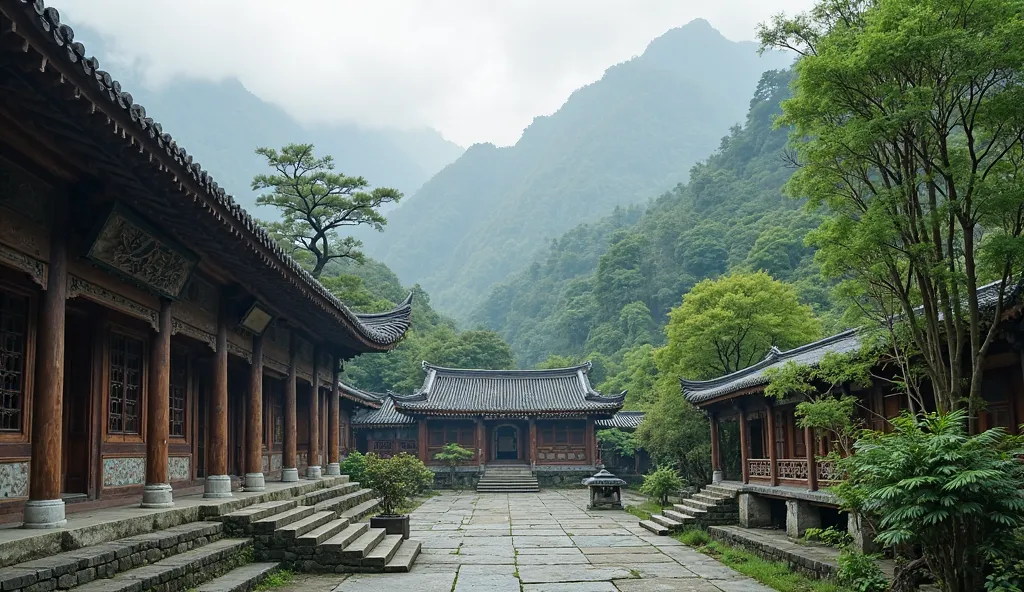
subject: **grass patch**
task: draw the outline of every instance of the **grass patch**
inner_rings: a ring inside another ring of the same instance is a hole
[[[814,579],[793,571],[785,563],[766,560],[744,549],[717,541],[712,541],[705,531],[697,529],[691,529],[672,535],[679,541],[762,583],[780,592],[848,592],[847,588],[842,587],[831,581]]]
[[[641,574],[639,570],[635,569],[631,569],[629,570],[630,578],[634,579],[638,579],[641,578]]]
[[[283,586],[289,583],[292,579],[294,575],[292,571],[288,570],[279,570],[268,575],[268,576],[255,590],[258,592],[269,590]]]
[[[651,501],[647,501],[637,505],[629,505],[625,506],[625,511],[638,517],[643,520],[650,520],[651,514],[660,514],[663,509],[659,504]]]

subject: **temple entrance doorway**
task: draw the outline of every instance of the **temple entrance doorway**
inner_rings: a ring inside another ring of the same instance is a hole
[[[502,425],[494,429],[494,456],[495,460],[500,460],[513,461],[519,459],[519,430],[515,426],[509,425]]]
[[[89,474],[92,468],[91,452],[93,448],[90,438],[92,367],[92,324],[86,310],[68,307],[66,316],[64,385],[63,402],[62,474],[63,478],[62,493],[66,501],[75,501],[88,497],[90,493]]]

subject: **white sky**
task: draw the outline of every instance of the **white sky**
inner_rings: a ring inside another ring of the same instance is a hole
[[[143,63],[147,86],[160,86],[185,76],[216,80],[234,76],[260,98],[278,104],[304,123],[345,122],[374,127],[432,127],[463,147],[481,141],[504,145],[513,144],[534,116],[554,113],[575,89],[598,79],[607,67],[641,53],[652,39],[695,18],[705,18],[731,40],[752,40],[756,24],[781,11],[791,13],[809,9],[813,0],[159,0],[53,0],[65,23],[89,25],[104,35],[122,61]],[[104,64],[116,77],[118,64]]]

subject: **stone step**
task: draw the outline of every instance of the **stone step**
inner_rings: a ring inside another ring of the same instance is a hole
[[[324,511],[315,513],[300,520],[290,523],[279,528],[274,531],[274,535],[283,539],[293,541],[304,534],[320,527],[335,519],[336,515],[334,512]]]
[[[519,488],[497,489],[485,489],[476,489],[477,493],[496,494],[508,494],[531,493],[538,493],[540,488]]]
[[[297,506],[297,499],[280,500],[256,504],[221,516],[217,519],[223,522],[229,533],[250,533],[252,523],[267,517],[284,512]]]
[[[252,523],[252,529],[255,534],[270,534],[284,526],[305,518],[317,512],[313,507],[305,506],[298,506],[288,510],[259,520]]]
[[[518,485],[522,484],[537,485],[538,481],[535,479],[510,479],[506,480],[490,479],[481,479],[477,483],[488,485]]]
[[[726,504],[735,504],[735,498],[731,496],[726,496],[718,494],[699,492],[690,499],[692,499],[715,505]]]
[[[718,507],[716,504],[712,504],[694,499],[682,499],[678,505],[683,506],[703,511],[710,511],[714,510]]]
[[[695,522],[695,518],[688,514],[673,510],[663,510],[662,514],[666,517],[682,524],[690,523]]]
[[[667,535],[669,532],[668,528],[649,520],[643,520],[639,522],[640,526],[649,531],[657,535]]]
[[[99,579],[74,589],[78,592],[141,592],[153,589],[166,590],[185,590],[216,576],[233,567],[244,562],[244,553],[252,544],[249,539],[223,539],[201,547],[140,567],[123,572],[109,579]]]
[[[704,491],[723,495],[729,497],[734,497],[738,494],[738,490],[734,487],[730,486],[716,485],[708,485],[704,487]]]
[[[348,509],[341,513],[340,517],[348,519],[351,522],[355,522],[376,511],[380,503],[378,499],[372,498],[368,500]]]
[[[109,578],[130,568],[152,563],[219,539],[225,526],[219,522],[195,522],[61,553],[0,569],[0,590],[19,590],[35,585],[40,589],[68,588],[76,585],[88,583],[97,578]],[[53,587],[48,587],[52,580]]]
[[[322,550],[332,552],[340,552],[350,545],[354,541],[363,535],[369,528],[369,524],[365,522],[359,522],[351,524],[339,533],[318,545]]]
[[[337,497],[330,498],[320,502],[314,506],[317,511],[326,511],[328,510],[340,513],[369,499],[372,497],[372,490],[364,488],[358,488],[358,482],[356,490]]]
[[[413,564],[420,553],[422,545],[421,541],[411,540],[404,540],[401,545],[390,561],[388,561],[383,570],[387,573],[405,573],[410,571]]]
[[[348,560],[361,560],[367,556],[385,537],[385,529],[379,528],[368,528],[361,536],[344,548],[341,554],[342,558]]]
[[[342,518],[334,519],[321,526],[310,531],[296,538],[296,544],[300,546],[315,546],[329,539],[349,526],[349,520]]]
[[[662,515],[655,514],[651,516],[651,521],[661,525],[667,528],[671,531],[677,530],[682,527],[682,523],[676,521],[666,517]]]
[[[313,491],[302,496],[299,501],[299,505],[313,506],[319,503],[351,493],[360,489],[359,483],[355,482],[350,482],[334,486]]]
[[[375,568],[384,569],[386,565],[394,556],[403,543],[403,539],[402,535],[386,535],[370,552],[365,555],[360,566]]]
[[[254,590],[271,574],[279,569],[279,564],[275,562],[262,562],[260,563],[251,563],[237,568],[194,589],[197,592],[250,592]]]

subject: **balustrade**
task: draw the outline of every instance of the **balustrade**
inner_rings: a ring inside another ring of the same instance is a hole
[[[749,476],[752,478],[762,478],[767,479],[771,478],[771,463],[769,459],[748,459],[748,464]]]
[[[779,459],[777,462],[777,468],[779,479],[789,479],[806,481],[808,478],[808,466],[807,459]]]
[[[819,482],[836,482],[841,480],[842,476],[839,469],[834,461],[819,460],[817,466],[817,470]]]

